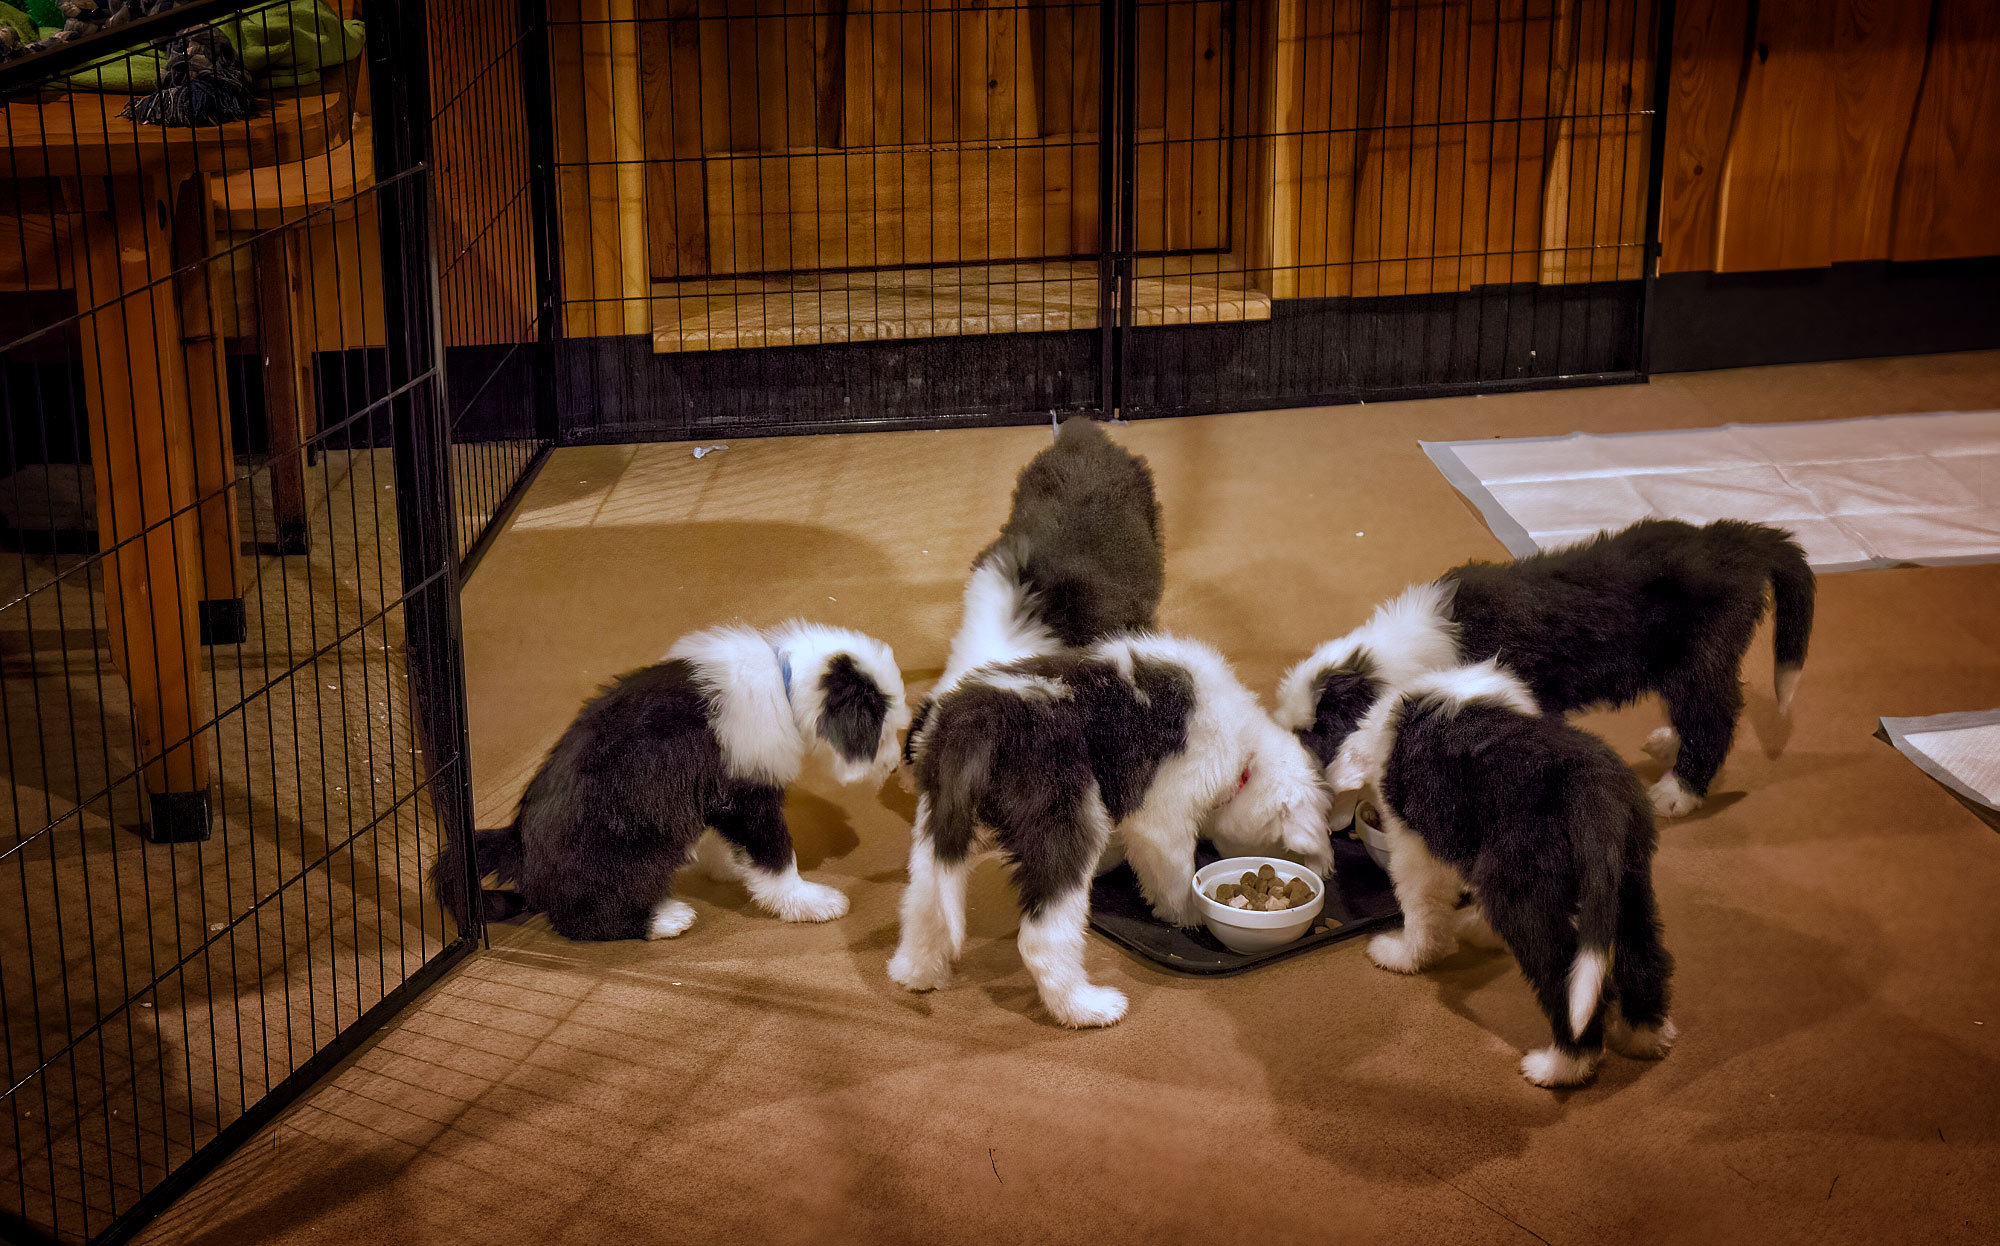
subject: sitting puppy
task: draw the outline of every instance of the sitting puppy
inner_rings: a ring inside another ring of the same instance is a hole
[[[825,921],[844,915],[849,905],[840,891],[799,878],[783,809],[785,789],[798,775],[809,750],[823,749],[843,784],[885,775],[895,765],[897,732],[909,721],[900,674],[888,646],[856,632],[793,621],[765,631],[727,626],[692,634],[680,640],[660,663],[623,676],[584,706],[529,783],[512,826],[475,835],[478,872],[518,886],[519,895],[487,890],[480,900],[490,921],[530,907],[545,910],[555,931],[577,941],[674,937],[693,923],[694,909],[669,894],[673,875],[696,853],[709,873],[743,882],[757,905],[787,921]],[[469,903],[460,843],[448,842],[431,870],[439,900],[465,927]]]
[[[1311,758],[1291,735],[1276,725],[1213,649],[1166,635],[1116,637],[1085,650],[977,668],[937,701],[913,763],[919,796],[899,945],[888,969],[892,979],[914,991],[944,986],[964,943],[966,882],[973,852],[995,847],[1010,861],[1023,916],[1017,943],[1046,1007],[1067,1027],[1109,1025],[1125,1015],[1125,996],[1085,980],[1082,953],[1092,871],[1111,834],[1118,832],[1156,916],[1178,926],[1196,921],[1193,879],[1196,837],[1202,826],[1232,842],[1283,847],[1325,874],[1332,869],[1326,798]]]
[[[1799,547],[1780,529],[1725,519],[1699,528],[1678,521],[1648,520],[1581,544],[1503,564],[1469,562],[1431,584],[1412,589],[1355,634],[1330,642],[1288,674],[1280,690],[1281,719],[1296,730],[1307,731],[1320,716],[1325,677],[1364,662],[1434,670],[1496,658],[1524,681],[1544,711],[1559,715],[1594,704],[1626,704],[1651,691],[1664,696],[1671,726],[1654,733],[1647,750],[1673,764],[1649,792],[1653,807],[1662,816],[1683,816],[1699,806],[1731,746],[1742,703],[1739,676],[1742,659],[1763,611],[1767,583],[1775,602],[1776,693],[1780,710],[1787,711],[1806,654],[1813,618],[1815,579]]]
[[[945,671],[919,710],[904,753],[908,762],[931,705],[975,667],[1086,646],[1115,633],[1153,629],[1164,582],[1160,511],[1146,461],[1113,443],[1090,416],[1076,416],[1063,423],[1053,444],[1035,457],[1019,475],[1009,516],[997,539],[977,556],[965,588],[961,626],[952,643]]]
[[[1490,662],[1422,676],[1379,697],[1340,747],[1329,777],[1341,788],[1374,787],[1390,845],[1390,872],[1405,921],[1402,932],[1372,938],[1368,955],[1383,969],[1414,974],[1455,951],[1462,935],[1484,943],[1495,934],[1516,957],[1553,1029],[1554,1044],[1525,1055],[1522,1074],[1538,1086],[1574,1085],[1589,1079],[1601,1058],[1607,1027],[1614,1046],[1635,1057],[1664,1057],[1676,1036],[1666,1008],[1671,959],[1663,946],[1650,872],[1657,836],[1639,781],[1611,749],[1593,736],[1539,711],[1521,680]],[[1454,911],[1468,884],[1475,906]]]

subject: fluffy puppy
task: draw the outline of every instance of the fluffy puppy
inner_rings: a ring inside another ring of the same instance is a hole
[[[1124,995],[1087,982],[1081,962],[1092,872],[1111,834],[1118,832],[1156,916],[1173,924],[1191,924],[1197,915],[1192,892],[1196,837],[1203,826],[1233,842],[1284,848],[1324,874],[1332,869],[1325,794],[1312,759],[1291,735],[1276,725],[1213,649],[1187,640],[1148,634],[1112,638],[1090,648],[975,669],[938,700],[914,760],[918,802],[899,943],[888,970],[894,981],[919,992],[945,985],[964,941],[966,881],[974,853],[996,848],[1010,864],[1022,914],[1018,945],[1046,1006],[1060,1023],[1073,1027],[1111,1024],[1125,1015]]]
[[[1657,814],[1680,817],[1699,806],[1730,748],[1742,705],[1739,675],[1742,659],[1765,608],[1767,584],[1775,604],[1776,694],[1781,712],[1788,709],[1806,653],[1813,619],[1815,579],[1799,546],[1780,529],[1728,519],[1699,527],[1676,521],[1647,520],[1574,546],[1502,564],[1470,562],[1382,607],[1363,629],[1326,645],[1289,673],[1280,687],[1280,718],[1323,752],[1324,736],[1352,714],[1353,680],[1330,679],[1369,666],[1436,670],[1495,657],[1524,681],[1544,711],[1559,715],[1595,704],[1627,704],[1652,691],[1664,696],[1670,726],[1654,733],[1647,750],[1672,765],[1648,793]]]
[[[1087,645],[1116,633],[1153,629],[1165,579],[1160,512],[1146,460],[1113,443],[1091,417],[1076,416],[1063,423],[1053,444],[1036,456],[1019,474],[1008,518],[996,540],[977,556],[964,591],[961,627],[953,640],[944,672],[918,711],[904,755],[910,761],[932,704],[975,667]]]
[[[1664,1057],[1676,1035],[1666,1009],[1672,962],[1663,945],[1650,872],[1656,841],[1652,815],[1636,777],[1601,740],[1539,710],[1522,681],[1492,661],[1419,677],[1379,698],[1340,747],[1329,777],[1340,787],[1374,787],[1390,845],[1390,873],[1405,922],[1401,932],[1376,936],[1367,947],[1372,961],[1388,970],[1414,974],[1456,950],[1462,936],[1486,943],[1495,935],[1515,955],[1552,1027],[1554,1042],[1523,1057],[1521,1073],[1541,1087],[1578,1084],[1594,1074],[1609,1026],[1612,1044],[1634,1057]],[[1469,885],[1475,905],[1458,911],[1458,900]]]
[[[826,921],[848,911],[844,894],[799,877],[783,809],[784,794],[810,751],[822,752],[843,784],[885,775],[895,763],[897,733],[909,720],[899,670],[887,645],[857,632],[794,621],[764,631],[724,626],[680,639],[660,663],[622,676],[585,706],[531,779],[511,827],[475,835],[478,873],[518,887],[518,894],[486,890],[480,899],[489,920],[529,907],[546,911],[556,932],[578,941],[674,937],[693,923],[694,909],[671,896],[672,876],[694,856],[717,878],[741,881],[759,907],[787,921]],[[431,870],[438,898],[464,927],[469,903],[458,842],[448,842]]]

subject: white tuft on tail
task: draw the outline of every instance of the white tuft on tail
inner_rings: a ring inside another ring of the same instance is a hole
[[[1788,713],[1802,670],[1796,666],[1781,666],[1776,669],[1775,680],[1775,692],[1779,713]]]
[[[1609,958],[1606,952],[1595,948],[1583,948],[1573,964],[1569,982],[1569,1017],[1572,1036],[1580,1036],[1596,1013],[1604,980],[1609,970]]]

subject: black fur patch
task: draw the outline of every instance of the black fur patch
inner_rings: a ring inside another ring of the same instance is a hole
[[[1083,647],[1114,633],[1152,628],[1165,584],[1160,512],[1150,471],[1144,460],[1112,442],[1089,416],[1075,416],[1062,425],[1055,443],[1036,456],[1019,475],[1010,513],[998,539],[975,559],[975,567],[1004,547],[1015,556],[1021,581],[1034,595],[1036,616],[1068,647]]]
[[[1314,723],[1296,733],[1301,742],[1316,760],[1318,768],[1323,768],[1332,762],[1346,738],[1354,731],[1384,691],[1381,681],[1375,677],[1375,664],[1365,650],[1358,650],[1339,665],[1321,671],[1315,676],[1316,702]]]
[[[674,659],[624,675],[586,704],[544,761],[524,793],[514,827],[478,834],[479,868],[517,886],[526,906],[546,911],[556,932],[577,940],[645,938],[653,909],[670,895],[671,881],[708,825],[745,850],[754,865],[780,871],[794,859],[784,818],[782,788],[730,778],[709,719],[709,702],[687,661]],[[434,882],[441,890],[457,866],[443,859],[433,865]],[[507,908],[489,892],[482,902],[490,917]]]
[[[1521,714],[1501,705],[1476,702],[1451,712],[1438,702],[1404,699],[1398,709],[1395,738],[1379,788],[1384,802],[1437,857],[1460,871],[1532,985],[1560,1048],[1571,1055],[1602,1048],[1602,1008],[1617,1000],[1633,1026],[1655,1025],[1666,1017],[1672,961],[1663,945],[1650,872],[1657,838],[1651,811],[1635,775],[1607,745],[1557,717]],[[1580,1035],[1570,1033],[1568,979],[1581,943],[1613,950],[1599,1014]]]
[[[1171,664],[1138,661],[1129,683],[1110,662],[1070,653],[1007,664],[1000,673],[1041,677],[1061,686],[1068,695],[1052,698],[994,688],[974,678],[938,700],[916,765],[919,790],[930,802],[929,832],[937,859],[948,862],[966,858],[979,824],[992,827],[998,846],[1010,860],[1023,912],[1035,916],[1047,903],[1088,884],[1099,851],[1087,819],[1085,800],[1095,786],[1114,825],[1139,806],[1162,761],[1185,751],[1187,724],[1194,707],[1194,685],[1187,671]]]
[[[1767,584],[1775,590],[1777,662],[1796,667],[1804,658],[1812,621],[1814,578],[1799,547],[1782,530],[1750,523],[1723,520],[1698,528],[1678,521],[1646,520],[1576,547],[1531,556],[1509,564],[1469,563],[1443,577],[1455,586],[1451,609],[1465,662],[1496,657],[1525,682],[1544,711],[1556,715],[1599,703],[1626,704],[1649,692],[1660,693],[1683,744],[1673,770],[1696,795],[1704,794],[1729,750],[1742,704],[1740,664],[1764,609]]]
[[[849,761],[864,762],[873,758],[877,752],[882,724],[888,708],[888,698],[872,678],[864,672],[848,653],[838,653],[830,660],[821,681],[823,708],[816,732]]]

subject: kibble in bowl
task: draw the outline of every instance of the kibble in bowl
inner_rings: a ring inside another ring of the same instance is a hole
[[[1262,951],[1289,943],[1305,934],[1324,907],[1324,883],[1314,872],[1296,863],[1273,858],[1239,857],[1218,861],[1196,872],[1194,882],[1197,904],[1209,929],[1231,950],[1248,953]]]

